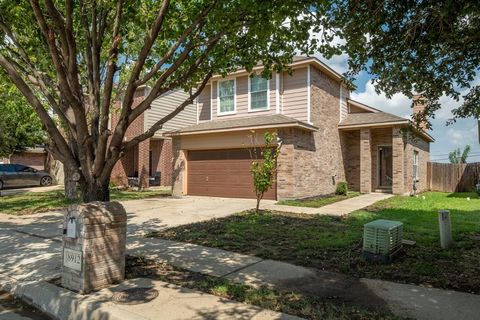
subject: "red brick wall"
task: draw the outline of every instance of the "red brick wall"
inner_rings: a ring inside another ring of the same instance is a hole
[[[38,170],[45,170],[46,153],[35,153],[24,152],[20,153],[17,153],[11,156],[10,159],[10,163],[15,164],[19,164],[32,167]]]
[[[161,179],[160,184],[163,186],[168,186],[172,185],[172,161],[173,157],[172,152],[172,142],[169,138],[164,140],[150,140],[150,149],[152,152],[152,175],[155,175],[155,172],[161,172]]]
[[[147,183],[141,186],[148,186],[148,170],[149,148],[144,146],[150,143],[148,140],[143,143],[139,153],[137,147],[127,153],[117,162],[112,171],[111,177],[112,181],[118,184],[125,185],[128,183],[127,176],[131,176],[136,172],[142,173],[144,176],[146,172],[147,177],[143,176],[142,178],[142,182]],[[126,132],[125,137],[127,140],[136,136],[144,132],[144,114],[142,114],[130,125]],[[120,102],[117,102],[112,113],[111,120],[111,130],[113,131],[118,123],[119,115]],[[134,108],[142,102],[144,98],[146,89],[142,88],[135,93],[134,100],[132,106]]]
[[[148,179],[151,172],[153,177],[157,171],[161,172],[161,180],[160,184],[164,186],[170,186],[172,183],[172,144],[171,140],[160,140],[148,139],[139,144],[138,146],[123,155],[123,156],[117,163],[113,169],[111,176],[112,181],[121,185],[128,185],[127,177],[130,176],[140,175],[140,181],[143,186],[147,187],[149,183]],[[137,118],[127,130],[125,138],[130,139],[144,132],[144,121],[145,113]],[[143,99],[145,94],[144,89],[138,90],[134,98],[133,107],[136,107]],[[118,123],[118,113],[113,111],[112,118],[112,131]],[[150,150],[152,153],[152,168],[149,168]],[[117,109],[121,105],[117,103]]]

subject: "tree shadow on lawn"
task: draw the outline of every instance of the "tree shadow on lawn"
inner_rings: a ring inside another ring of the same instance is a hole
[[[375,278],[406,283],[411,283],[480,294],[480,246],[478,226],[480,222],[480,217],[472,211],[462,211],[452,210],[452,227],[454,234],[455,247],[449,250],[442,250],[439,246],[438,218],[436,211],[426,210],[384,209],[378,212],[358,211],[344,218],[270,212],[258,215],[247,212],[224,218],[172,228],[159,232],[154,236],[173,240],[187,242],[261,257],[266,259],[279,260],[299,265],[342,273],[357,277]],[[378,219],[386,219],[404,222],[404,238],[417,241],[415,246],[406,246],[392,264],[383,264],[367,262],[361,257],[363,228],[363,224]]]
[[[449,198],[460,198],[467,199],[465,198],[475,199],[479,199],[480,197],[476,192],[454,192],[456,193],[452,193],[447,196]],[[480,209],[480,208],[478,209],[479,211]]]

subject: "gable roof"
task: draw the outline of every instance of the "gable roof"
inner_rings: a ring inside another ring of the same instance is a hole
[[[347,99],[347,103],[352,106],[359,108],[368,112],[381,112],[381,110],[374,108],[358,101],[348,98]]]
[[[412,122],[408,119],[374,109],[377,110],[372,112],[356,113],[351,113],[347,114],[346,118],[341,121],[338,126],[339,129],[352,129],[366,127],[390,126],[395,125],[408,125],[412,127],[413,131],[417,134],[421,136],[425,139],[431,142],[436,140],[431,136],[424,130],[419,130],[413,126]]]
[[[375,112],[353,113],[347,114],[346,118],[339,123],[339,127],[360,126],[364,126],[378,124],[388,124],[399,123],[397,124],[405,123],[405,124],[409,123],[409,120],[392,114],[380,111]]]
[[[317,67],[321,71],[333,79],[339,82],[346,82],[347,80],[339,73],[317,58],[316,57],[302,56],[294,56],[291,63],[287,66],[292,67],[311,64]],[[227,75],[231,76],[240,74],[248,72],[243,68],[229,74]],[[210,80],[215,80],[223,78],[223,76],[219,74],[215,74]],[[252,71],[257,71],[262,69],[264,65],[258,64],[260,65],[255,66]]]
[[[318,128],[304,122],[279,114],[267,115],[250,117],[234,118],[235,119],[209,121],[190,126],[177,130],[164,133],[168,136],[186,135],[208,133],[231,131],[251,130],[256,129],[276,128],[287,127],[296,127],[312,131],[318,130]]]

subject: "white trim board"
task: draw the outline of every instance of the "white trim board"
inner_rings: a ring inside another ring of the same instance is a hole
[[[311,119],[311,68],[310,63],[307,68],[307,122],[310,124],[312,124]]]

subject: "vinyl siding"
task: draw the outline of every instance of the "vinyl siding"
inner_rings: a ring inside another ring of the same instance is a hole
[[[148,130],[154,123],[170,113],[171,112],[188,98],[190,95],[182,90],[175,90],[158,98],[152,103],[151,108],[146,111],[145,116],[145,130]],[[164,124],[163,128],[155,133],[154,137],[163,137],[164,132],[178,129],[195,124],[197,121],[197,112],[195,104],[190,104],[182,111],[171,120]]]
[[[218,115],[217,100],[218,81],[214,81],[204,89],[198,100],[199,122],[209,121],[211,116],[211,120],[229,119],[242,117],[275,114],[276,110],[277,91],[276,74],[273,72],[272,77],[269,81],[269,110],[248,112],[248,76],[244,75],[233,77],[228,77],[225,79],[235,79],[236,83],[236,113],[227,115]],[[281,73],[279,79],[279,91],[278,89],[280,109],[279,113],[302,121],[308,121],[308,98],[307,75],[307,66],[294,70],[292,76],[285,72]]]
[[[281,114],[306,122],[308,121],[308,98],[307,73],[308,67],[293,70],[293,75],[289,75],[287,72],[283,72],[282,76],[283,80],[283,86],[281,104]]]

